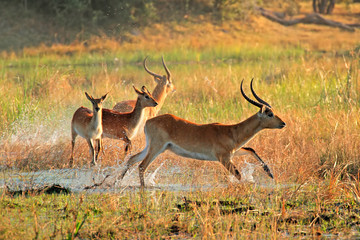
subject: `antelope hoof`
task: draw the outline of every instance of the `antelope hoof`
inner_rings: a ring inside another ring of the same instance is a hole
[[[73,166],[73,158],[70,158],[69,163],[69,167],[72,168]]]
[[[270,178],[274,179],[273,174],[272,174],[270,169],[269,168],[265,163],[263,166],[264,171],[268,174]]]

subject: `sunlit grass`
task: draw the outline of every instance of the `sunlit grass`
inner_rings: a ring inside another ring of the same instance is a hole
[[[250,79],[255,78],[255,88],[261,97],[267,100],[289,126],[283,131],[266,131],[249,143],[278,168],[282,180],[291,179],[298,181],[316,173],[315,169],[336,161],[339,141],[344,149],[345,162],[353,162],[351,169],[352,174],[358,165],[355,160],[360,156],[355,150],[360,143],[348,139],[357,139],[359,134],[359,120],[357,114],[359,107],[359,84],[357,55],[340,57],[326,54],[322,56],[299,53],[289,56],[290,49],[280,50],[275,56],[266,53],[261,58],[263,49],[244,49],[243,60],[228,58],[224,60],[218,55],[206,60],[190,61],[186,58],[174,60],[165,54],[167,64],[171,71],[177,91],[169,95],[160,113],[171,113],[194,122],[205,123],[213,122],[234,123],[242,121],[258,110],[243,100],[239,90],[240,82],[245,79],[245,91],[250,94],[249,85]],[[110,97],[105,103],[105,108],[112,108],[117,101],[136,98],[131,85],[139,87],[145,85],[151,90],[155,83],[142,68],[142,60],[134,63],[129,62],[122,64],[75,65],[59,66],[35,64],[33,68],[8,68],[3,74],[3,89],[9,89],[2,92],[2,125],[3,133],[2,140],[5,151],[15,152],[22,148],[21,145],[11,143],[23,140],[26,146],[22,154],[38,163],[27,165],[25,169],[36,169],[66,166],[70,140],[70,122],[73,112],[81,105],[90,107],[83,93],[87,91],[98,97],[110,90]],[[157,73],[165,74],[161,65],[160,54],[149,58],[148,67]],[[53,149],[58,149],[62,154],[40,154],[48,148],[42,145],[49,138],[53,139],[51,143]],[[84,159],[80,165],[87,162],[88,153],[85,145],[79,145],[79,150]],[[105,162],[111,165],[118,158],[116,151],[110,155],[106,155]],[[21,162],[23,158],[9,160],[10,165],[25,166]],[[122,147],[122,142],[113,140],[118,149]],[[304,173],[302,178],[297,173],[298,168]],[[268,51],[278,51],[277,47]],[[142,142],[136,149],[140,151]],[[223,56],[232,51],[226,50]],[[258,57],[254,59],[254,51]],[[35,144],[40,146],[33,149]],[[78,142],[83,142],[79,137]]]
[[[13,196],[3,195],[0,200],[1,209],[7,210],[0,221],[2,227],[1,236],[5,238],[42,238],[46,237],[67,238],[76,236],[80,238],[160,238],[171,237],[187,239],[196,237],[221,238],[273,238],[327,235],[337,237],[358,236],[359,227],[357,223],[356,214],[357,205],[346,190],[349,186],[332,183],[321,185],[306,185],[276,189],[263,189],[249,185],[230,187],[214,191],[176,192],[157,191],[149,192],[126,191],[121,194],[90,194],[48,195]]]
[[[160,184],[206,184],[211,181],[225,185],[209,190],[189,192],[153,191],[138,192],[132,190],[119,193],[98,194],[44,195],[27,197],[23,196],[7,196],[3,190],[0,199],[1,209],[0,238],[68,238],[138,238],[273,238],[330,235],[334,237],[353,236],[359,231],[357,219],[359,199],[360,117],[359,113],[360,101],[359,57],[357,32],[353,35],[324,27],[300,26],[293,28],[277,27],[263,19],[255,18],[250,25],[239,28],[234,21],[221,26],[206,24],[202,30],[196,23],[174,28],[174,23],[153,26],[143,30],[143,36],[129,36],[133,41],[119,43],[112,39],[93,38],[87,42],[75,42],[70,45],[42,46],[24,49],[22,53],[2,53],[0,61],[0,159],[2,178],[6,179],[10,172],[68,168],[70,153],[70,123],[72,115],[79,106],[91,107],[84,94],[85,90],[96,97],[110,91],[105,107],[112,108],[116,102],[136,98],[132,86],[154,88],[154,80],[143,70],[142,61],[148,55],[148,67],[156,73],[165,74],[160,60],[163,55],[172,75],[177,91],[168,96],[160,113],[171,113],[197,123],[221,122],[229,124],[239,122],[256,113],[257,109],[245,101],[239,92],[240,82],[244,79],[245,92],[251,96],[249,82],[254,77],[254,88],[259,95],[271,104],[275,112],[288,124],[283,130],[265,130],[248,143],[271,167],[275,177],[274,186],[269,188],[232,182],[220,164],[186,159],[164,153],[149,167],[148,175],[162,165]],[[114,140],[104,139],[105,155],[100,155],[101,167],[112,166],[122,162],[123,142]],[[75,168],[85,168],[90,164],[87,143],[79,137],[76,144]],[[134,142],[132,154],[142,150],[146,142],[141,134]],[[241,157],[233,161],[238,166],[251,159]],[[180,170],[175,174],[168,174],[175,166]],[[228,201],[234,205],[221,205],[218,201]],[[138,182],[138,174],[135,170],[132,177]]]

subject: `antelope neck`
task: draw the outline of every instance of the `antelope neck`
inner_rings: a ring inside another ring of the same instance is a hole
[[[155,88],[152,94],[153,98],[157,101],[158,105],[158,106],[154,108],[158,109],[162,107],[161,106],[163,103],[166,97],[166,84],[165,86],[161,86],[158,84]]]
[[[100,108],[100,110],[96,112],[94,107],[93,110],[93,116],[91,120],[94,124],[94,125],[99,127],[99,126],[101,127],[102,123],[101,125],[102,121],[102,108]]]
[[[243,121],[235,125],[234,124],[233,136],[236,143],[240,147],[250,140],[253,137],[262,129],[260,120],[256,113],[254,115]]]
[[[144,112],[144,108],[141,104],[140,98],[138,97],[134,108],[132,112],[131,113],[132,117],[130,118],[133,119],[135,123],[137,123],[139,119],[142,119]]]

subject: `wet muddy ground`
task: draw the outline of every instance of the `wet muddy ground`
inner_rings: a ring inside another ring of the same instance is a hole
[[[140,186],[138,168],[136,165],[130,169],[122,180],[118,180],[118,176],[124,167],[124,162],[120,165],[115,164],[113,167],[103,167],[99,165],[95,167],[71,168],[46,170],[30,172],[8,171],[3,170],[0,179],[0,187],[15,190],[22,190],[42,188],[44,186],[59,185],[73,192],[80,192],[84,191],[93,192],[119,192],[130,189],[138,189]],[[241,184],[235,177],[222,170],[220,165],[213,168],[210,168],[204,164],[204,168],[198,169],[192,167],[176,166],[165,166],[165,160],[146,172],[145,179],[146,188],[150,190],[187,191],[204,190],[204,191],[216,188],[223,188],[231,184]],[[267,187],[275,188],[276,184],[274,180],[270,179],[258,164],[250,163],[245,161],[242,165],[241,171],[243,179],[242,183],[258,184]]]

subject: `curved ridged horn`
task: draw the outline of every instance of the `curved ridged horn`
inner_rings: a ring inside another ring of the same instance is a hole
[[[147,88],[144,86],[142,86],[141,90],[145,93],[147,93],[151,95]]]
[[[162,57],[162,62],[165,70],[167,74],[167,78],[171,83],[171,74],[165,63],[163,56]]]
[[[257,102],[256,102],[245,95],[245,94],[242,87],[243,83],[244,80],[242,80],[240,88],[241,90],[241,92],[244,98],[250,103],[260,108],[262,108],[263,105]]]
[[[148,69],[146,65],[146,61],[148,57],[148,56],[144,59],[143,63],[144,69],[151,75],[156,78],[162,78],[162,76],[154,73]]]
[[[259,97],[258,96],[253,89],[253,80],[255,79],[252,79],[250,84],[250,88],[253,95],[257,100],[259,102],[271,108],[270,104],[269,104],[265,101],[263,100]]]

